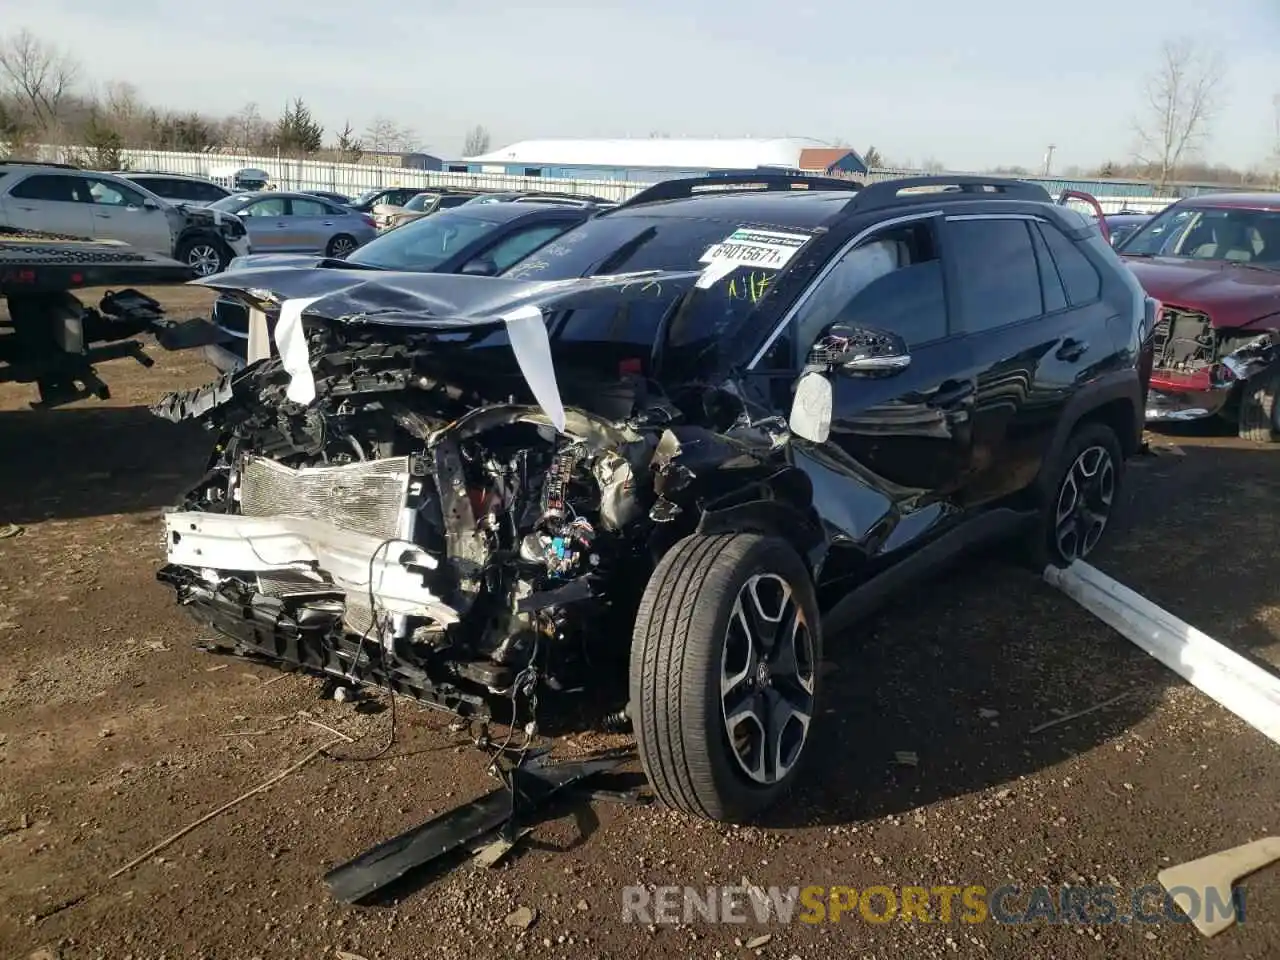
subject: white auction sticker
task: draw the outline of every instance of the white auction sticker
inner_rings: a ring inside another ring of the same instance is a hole
[[[740,227],[723,240],[709,247],[698,261],[707,265],[696,286],[706,288],[739,267],[750,267],[778,270],[785,266],[810,239],[808,235]]]

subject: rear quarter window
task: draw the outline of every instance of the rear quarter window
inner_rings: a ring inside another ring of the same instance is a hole
[[[1093,264],[1074,242],[1051,223],[1040,223],[1039,227],[1048,247],[1067,296],[1068,302],[1074,307],[1096,302],[1101,297],[1101,276]]]

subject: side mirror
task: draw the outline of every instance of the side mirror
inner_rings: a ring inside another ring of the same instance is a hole
[[[149,197],[145,197],[142,204],[145,209],[154,210],[160,209],[160,204],[155,200]]]
[[[829,438],[833,407],[833,389],[830,379],[822,373],[811,371],[803,374],[798,382],[788,422],[789,429],[792,434],[815,443],[825,443]]]
[[[836,324],[827,329],[810,350],[805,371],[826,372],[856,376],[890,376],[903,370],[910,365],[910,354],[905,342],[896,334],[886,331]]]
[[[492,261],[482,257],[477,257],[467,262],[461,269],[461,273],[465,275],[482,276],[494,276],[497,272],[497,265]]]

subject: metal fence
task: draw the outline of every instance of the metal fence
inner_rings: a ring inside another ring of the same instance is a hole
[[[511,191],[537,190],[546,192],[589,193],[611,201],[622,201],[644,189],[648,184],[638,182],[527,177],[498,174],[471,174],[427,171],[378,165],[217,153],[185,153],[125,149],[120,154],[121,163],[129,170],[163,172],[216,178],[220,171],[245,167],[263,170],[270,175],[274,185],[281,190],[328,190],[353,196],[368,190],[394,186],[430,188],[446,186]],[[44,146],[37,148],[41,161],[72,162],[87,151],[74,147]]]
[[[279,190],[327,190],[354,196],[367,190],[394,186],[419,187],[425,190],[443,186],[512,191],[537,190],[547,192],[585,193],[620,202],[648,187],[644,181],[573,179],[493,174],[436,172],[363,163],[348,163],[220,153],[189,153],[126,149],[121,152],[121,162],[128,170],[164,172],[207,177],[246,166],[267,172]],[[1180,196],[1227,188],[1202,184],[1179,184],[1165,196],[1157,196],[1151,183],[1129,180],[1074,180],[1021,177],[1044,186],[1053,196],[1065,189],[1085,190],[1095,195],[1106,212],[1113,213],[1124,209],[1156,212]],[[38,157],[44,161],[70,162],[88,152],[82,147],[38,146]],[[922,174],[919,170],[877,169],[862,177],[869,182]]]

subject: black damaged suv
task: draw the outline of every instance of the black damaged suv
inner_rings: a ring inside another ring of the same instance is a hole
[[[171,419],[196,418],[220,435],[210,469],[180,510],[167,515],[168,559],[160,574],[195,616],[232,640],[233,650],[353,683],[375,684],[471,714],[508,700],[525,719],[551,697],[602,688],[629,668],[627,707],[647,775],[664,802],[698,816],[738,821],[755,816],[797,780],[820,709],[822,644],[891,589],[983,539],[1019,537],[1035,563],[1065,564],[1090,553],[1109,522],[1127,459],[1140,448],[1154,306],[1094,226],[1029,183],[983,178],[924,178],[876,183],[759,174],[663,182],[557,238],[498,278],[266,267],[201,280],[273,316],[274,354],[199,390],[170,396],[156,410]]]

